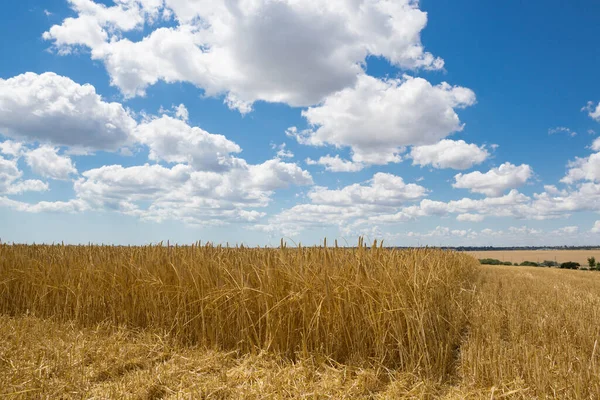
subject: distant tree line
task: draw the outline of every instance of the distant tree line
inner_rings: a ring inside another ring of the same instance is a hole
[[[442,247],[449,250],[464,251],[500,251],[523,250],[600,250],[600,246],[510,246],[506,247],[484,246],[461,246],[457,247]]]
[[[580,268],[581,267],[580,263],[570,261],[561,263],[554,261],[546,260],[540,263],[536,262],[528,261],[524,261],[519,264],[519,263],[504,262],[497,259],[487,258],[483,259],[479,259],[480,264],[485,265],[510,265],[521,266],[544,267],[557,267],[561,269],[580,269],[587,270],[600,271],[600,263],[596,263],[595,257],[589,257],[588,260],[588,267]]]

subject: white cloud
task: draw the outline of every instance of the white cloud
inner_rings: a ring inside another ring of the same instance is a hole
[[[18,211],[34,213],[47,212],[66,212],[70,213],[81,212],[87,210],[87,206],[82,200],[59,201],[51,202],[43,201],[33,204],[23,202],[10,199],[6,197],[0,196],[0,207],[8,207]]]
[[[401,210],[400,214],[409,216],[410,218],[435,216],[442,217],[451,214],[459,214],[460,219],[466,220],[480,218],[477,216],[474,217],[469,214],[474,214],[484,216],[504,216],[523,217],[520,212],[521,208],[531,202],[530,198],[520,193],[516,190],[513,190],[509,193],[500,197],[491,197],[480,199],[463,198],[463,199],[446,202],[424,199],[417,205],[406,207]]]
[[[110,209],[149,220],[160,221],[167,219],[173,219],[195,224],[221,224],[234,221],[243,222],[251,222],[263,217],[264,213],[251,209],[268,205],[273,191],[293,185],[305,185],[313,183],[310,175],[294,164],[284,163],[276,159],[257,165],[243,164],[226,172],[196,171],[191,166],[179,164],[169,168],[158,165],[145,165],[125,168],[119,165],[106,166],[81,173],[84,177],[75,183],[76,198],[94,209]]]
[[[9,195],[16,195],[32,191],[47,191],[49,187],[47,183],[42,182],[38,180],[21,180],[23,173],[18,168],[17,159],[8,160],[0,156],[0,194]]]
[[[38,74],[26,73],[6,80],[0,79],[0,134],[26,141],[38,141],[67,146],[93,149],[114,150],[126,143],[136,123],[120,103],[105,103],[90,84],[80,85],[67,78],[51,73]]]
[[[184,104],[177,105],[179,106],[172,105],[171,109],[166,109],[161,106],[158,112],[161,115],[168,115],[183,121],[188,122],[189,118],[189,112],[187,108]],[[146,119],[153,118],[145,115]]]
[[[568,216],[573,212],[586,211],[600,211],[600,185],[590,182],[579,184],[579,187],[575,190],[563,190],[556,192],[545,192],[536,194],[529,205],[522,207],[521,212],[525,218],[536,218]]]
[[[589,116],[593,119],[599,122],[600,122],[600,101],[596,106],[593,101],[589,101],[586,106],[582,107],[582,111],[587,111]]]
[[[197,127],[191,127],[184,121],[165,115],[159,118],[155,118],[140,124],[135,130],[134,136],[138,142],[148,146],[150,150],[149,159],[157,161],[162,160],[171,163],[188,163],[198,170],[216,171],[229,169],[240,160],[232,157],[230,153],[238,153],[242,150],[237,144],[229,140],[224,136],[209,133]]]
[[[509,233],[513,235],[517,235],[522,236],[541,235],[543,232],[540,230],[534,228],[530,228],[526,226],[521,226],[523,227],[510,227],[508,230]]]
[[[594,225],[590,231],[593,233],[600,233],[600,221],[595,221]]]
[[[468,169],[475,165],[480,164],[490,156],[484,145],[480,147],[474,144],[468,144],[462,140],[456,141],[445,139],[433,145],[416,146],[411,149],[410,156],[413,160],[413,165],[419,165],[423,166],[430,165],[437,169],[450,168],[460,170]]]
[[[558,133],[565,133],[572,137],[576,136],[577,134],[578,133],[573,131],[569,128],[560,126],[558,127],[552,128],[548,130],[548,134],[551,135]]]
[[[579,231],[579,227],[577,226],[567,226],[560,228],[553,231],[554,234],[561,235],[574,235],[578,233]]]
[[[69,157],[58,154],[58,149],[51,146],[44,145],[25,153],[25,160],[27,164],[33,172],[45,178],[49,178],[63,180],[67,180],[73,174],[77,174],[77,170]]]
[[[403,222],[411,218],[390,217],[391,212],[406,203],[414,201],[423,197],[428,193],[425,188],[415,184],[406,184],[401,177],[383,173],[377,173],[368,181],[368,185],[354,184],[338,189],[329,189],[322,187],[315,187],[307,194],[312,204],[298,204],[271,217],[267,224],[261,224],[252,228],[270,233],[279,233],[292,236],[305,229],[317,229],[330,226],[336,226],[345,234],[353,234],[357,232],[364,232],[365,226],[374,227],[372,222],[390,223],[395,222]],[[380,221],[376,220],[376,215],[387,215]]]
[[[78,197],[92,204],[101,205],[107,205],[112,208],[123,208],[122,205],[128,205],[135,201],[152,200],[160,196],[169,194],[189,180],[193,168],[183,165],[177,165],[169,169],[159,165],[146,165],[141,166],[125,167],[118,165],[105,166],[87,171],[82,173],[83,178],[78,180],[74,187]]]
[[[479,232],[483,235],[490,236],[495,236],[503,234],[503,231],[496,231],[490,228],[486,228],[484,229],[483,229]]]
[[[409,232],[405,235],[409,237],[426,238],[442,238],[442,237],[459,239],[454,244],[464,243],[460,239],[468,238],[475,241],[468,244],[471,245],[477,245],[483,243],[488,243],[489,237],[494,238],[495,242],[513,246],[525,243],[529,245],[534,241],[539,244],[539,239],[546,240],[545,238],[550,234],[562,236],[572,236],[578,233],[577,227],[566,227],[550,232],[546,232],[540,229],[531,228],[526,226],[512,226],[505,230],[496,230],[489,228],[482,229],[481,231],[452,229],[447,227],[439,226],[428,232],[423,233],[417,232]]]
[[[544,190],[550,194],[555,195],[559,194],[560,192],[556,186],[554,185],[544,185]]]
[[[269,218],[267,223],[256,228],[271,233],[296,234],[305,229],[317,230],[327,228],[337,228],[342,235],[348,232],[358,232],[367,227],[377,227],[381,226],[396,227],[400,224],[414,224],[417,219],[431,217],[440,218],[456,215],[457,220],[463,222],[479,222],[488,217],[523,220],[543,220],[557,218],[568,218],[573,212],[600,212],[600,184],[588,182],[579,185],[576,191],[559,190],[549,184],[550,191],[534,194],[531,198],[513,189],[504,196],[479,199],[465,198],[446,202],[424,199],[415,205],[406,205],[406,201],[389,201],[396,196],[381,196],[382,201],[377,201],[371,190],[362,191],[371,186],[361,185],[353,185],[337,190],[315,188],[316,195],[310,196],[312,203],[296,205]],[[514,227],[504,232],[483,230],[481,234],[506,239],[505,244],[515,245],[514,239],[525,240],[532,244],[542,236],[539,229]],[[577,234],[571,225],[552,232],[561,237],[571,237]],[[357,193],[356,200],[349,193]]]
[[[585,180],[598,182],[600,179],[600,153],[595,153],[586,158],[576,158],[575,160],[568,163],[568,171],[566,176],[560,180],[564,183],[572,184],[578,181]],[[598,142],[597,140],[594,145]]]
[[[155,19],[158,15],[158,10],[162,2],[161,0],[118,0],[114,6],[109,7],[91,0],[68,0],[72,9],[78,14],[76,18],[66,18],[61,25],[53,25],[49,31],[43,34],[43,38],[47,40],[53,40],[55,45],[62,54],[70,53],[74,47],[81,45],[94,49],[102,45],[117,32],[127,32],[142,27],[146,18],[150,20]]]
[[[477,233],[471,230],[467,230],[451,229],[447,227],[438,226],[433,230],[425,233],[413,232],[407,232],[405,236],[412,237],[428,238],[435,237],[448,237],[471,238],[476,237]]]
[[[362,64],[369,55],[384,57],[393,64],[402,68],[442,69],[444,61],[424,51],[419,34],[426,26],[428,14],[418,9],[418,2],[411,0],[319,0],[304,2],[292,0],[272,1],[264,0],[231,2],[199,0],[165,0],[165,8],[161,9],[161,1],[120,0],[110,8],[88,0],[70,0],[77,17],[65,19],[61,25],[55,25],[42,36],[51,41],[61,54],[68,53],[78,46],[90,48],[92,58],[103,61],[114,85],[118,86],[126,96],[142,95],[147,87],[161,80],[168,82],[190,82],[203,89],[209,96],[227,92],[227,104],[244,112],[250,111],[252,102],[259,100],[288,103],[293,106],[306,106],[318,103],[326,96],[353,84],[362,72]],[[168,16],[173,13],[178,25],[170,28],[158,28],[138,42],[123,38],[122,34],[142,27],[145,22],[157,19],[161,13]]]
[[[376,173],[370,181],[368,186],[357,184],[350,185],[338,190],[333,190],[321,187],[315,187],[307,196],[316,204],[321,204],[351,207],[363,205],[388,206],[398,206],[410,201],[417,200],[427,195],[427,189],[419,185],[411,183],[406,185],[401,177],[385,173]]]
[[[276,154],[278,158],[293,158],[294,156],[293,152],[283,149],[279,149]]]
[[[175,109],[175,116],[180,119],[184,121],[188,121],[189,117],[189,112],[183,103],[178,106],[174,107]]]
[[[10,195],[18,195],[27,192],[44,192],[49,190],[49,185],[46,183],[39,180],[25,180],[21,181],[12,182],[3,193]]]
[[[436,216],[443,217],[452,214],[474,214],[497,217],[536,220],[540,220],[569,217],[572,213],[585,211],[600,212],[600,184],[586,182],[579,185],[576,190],[559,190],[550,184],[547,190],[541,193],[537,193],[530,197],[513,190],[505,196],[480,199],[474,199],[466,198],[444,202],[427,199],[422,200],[418,205],[405,207],[400,210],[397,215],[400,218],[412,218]],[[382,214],[381,219],[395,217],[395,215],[387,216]]]
[[[350,147],[353,153],[352,161],[368,164],[384,164],[401,161],[399,154],[404,151],[404,146],[432,144],[454,132],[460,131],[463,127],[454,109],[472,105],[475,101],[475,95],[471,90],[460,87],[453,87],[445,83],[434,86],[424,79],[405,76],[403,79],[382,81],[362,74],[355,87],[345,89],[328,97],[321,105],[307,109],[302,114],[313,128],[302,132],[293,129],[288,131],[288,135],[295,136],[301,144],[320,145],[329,144],[338,147]]]
[[[469,245],[474,246],[506,246],[563,245],[567,243],[577,245],[581,245],[584,240],[589,239],[589,243],[593,243],[594,237],[588,234],[580,234],[578,227],[569,226],[551,231],[538,228],[534,228],[524,225],[522,226],[512,226],[504,230],[486,228],[479,231],[471,230],[460,230],[442,226],[438,226],[433,230],[426,232],[408,232],[403,234],[409,238],[420,238],[425,239],[425,243],[461,246]],[[504,261],[510,261],[510,255],[507,255],[508,259]],[[463,239],[469,239],[468,243]]]
[[[329,155],[321,157],[316,161],[309,158],[305,161],[309,165],[320,165],[325,166],[326,171],[337,172],[356,172],[361,170],[365,167],[364,164],[346,160],[341,159],[339,155],[333,157]]]
[[[283,143],[280,145],[271,144],[271,148],[277,150],[276,155],[276,157],[280,159],[289,158],[293,158],[294,156],[293,152],[286,150],[286,143]]]
[[[456,219],[458,220],[456,221],[469,222],[480,222],[484,220],[485,216],[480,214],[472,214],[467,213],[463,214],[459,214]]]
[[[459,174],[455,175],[455,182],[452,187],[468,189],[472,192],[484,194],[488,196],[497,197],[501,195],[507,190],[519,187],[525,184],[532,176],[533,172],[530,166],[526,164],[516,166],[507,162],[496,168],[494,168],[485,173],[477,171],[467,174]]]
[[[313,183],[311,175],[296,164],[282,161],[281,157],[269,160],[259,164],[251,164],[231,154],[241,152],[241,148],[224,136],[210,133],[186,123],[185,106],[180,105],[158,117],[144,115],[144,121],[132,130],[131,141],[148,147],[150,160],[171,163],[172,166],[146,164],[128,167],[117,165],[107,165],[86,171],[74,182],[75,198],[62,202],[44,202],[29,204],[1,197],[0,203],[17,210],[30,212],[53,211],[78,212],[88,210],[111,210],[143,219],[157,221],[172,219],[192,224],[212,225],[233,222],[257,222],[266,214],[254,208],[264,208],[269,204],[275,191],[295,185],[309,185]],[[27,190],[46,190],[48,185],[38,181],[19,181],[22,173],[15,167],[21,153],[33,172],[43,176],[58,179],[68,179],[69,175],[78,173],[68,155],[58,155],[58,148],[47,145],[42,145],[33,150],[4,141],[0,150],[18,154],[14,160],[4,160],[10,177],[1,182],[0,194],[13,194]],[[165,114],[179,116],[180,120]]]
[[[285,210],[269,219],[268,223],[254,225],[249,228],[277,235],[282,234],[286,236],[295,236],[305,229],[318,229],[333,226],[338,226],[341,230],[345,227],[350,219],[361,216],[364,212],[359,208],[340,207],[334,206],[310,204],[299,204]]]
[[[482,217],[489,216],[507,218],[540,220],[563,217],[568,217],[571,213],[581,211],[600,211],[600,185],[590,183],[582,185],[576,192],[558,191],[553,194],[546,192],[534,194],[532,198],[513,190],[504,196],[479,199],[465,198],[446,202],[424,199],[417,205],[410,206],[402,208],[394,214],[384,214],[370,218],[377,222],[394,221],[401,221],[423,217],[443,217],[453,214],[458,214],[456,219],[464,221],[471,220],[476,222]]]
[[[19,142],[16,142],[11,140],[7,140],[3,142],[0,142],[0,153],[14,157],[20,157],[22,154],[23,148],[23,144]]]
[[[258,165],[251,165],[247,168],[250,175],[250,184],[260,190],[271,191],[288,187],[291,183],[299,185],[309,185],[313,183],[311,175],[306,171],[301,169],[298,165],[291,163],[285,163],[278,159],[273,159]]]

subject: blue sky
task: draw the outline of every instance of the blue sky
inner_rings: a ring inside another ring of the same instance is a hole
[[[319,243],[324,237],[354,243],[359,235],[397,245],[596,245],[600,238],[600,98],[599,2],[503,2],[380,0],[251,0],[225,1],[193,0],[25,0],[5,5],[0,20],[0,181],[0,237],[1,241],[138,244],[169,240],[186,244],[197,240],[258,245],[277,244],[282,237],[305,244]]]

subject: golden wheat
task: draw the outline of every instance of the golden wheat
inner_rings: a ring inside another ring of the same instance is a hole
[[[461,347],[460,373],[465,384],[480,387],[501,387],[506,390],[516,390],[522,392],[524,398],[600,399],[600,283],[600,279],[595,272],[523,267],[499,267],[482,267],[480,289],[470,316],[470,327],[468,338]]]
[[[35,316],[75,322],[87,326],[103,323],[167,333],[181,342],[247,353],[272,352],[292,360],[317,355],[335,362],[385,366],[443,379],[451,371],[466,320],[477,261],[463,254],[421,249],[399,251],[361,245],[355,249],[321,247],[266,249],[232,248],[211,245],[182,247],[15,246],[3,245],[0,249],[0,311],[13,316],[28,313]]]
[[[285,398],[387,399],[414,398],[475,399],[513,398],[518,399],[600,399],[600,273],[524,267],[480,266],[468,255],[432,249],[390,250],[375,246],[368,248],[361,244],[353,249],[332,247],[257,249],[197,245],[185,247],[161,246],[129,247],[75,246],[0,246],[0,348],[0,398],[181,398],[238,399]]]

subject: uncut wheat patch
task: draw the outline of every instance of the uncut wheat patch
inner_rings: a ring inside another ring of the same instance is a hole
[[[473,296],[472,287],[477,270],[477,260],[462,254],[429,249],[389,250],[377,246],[367,247],[361,242],[357,248],[306,247],[269,249],[193,245],[184,247],[162,246],[128,247],[87,246],[0,246],[0,312],[13,316],[28,313],[34,316],[74,322],[86,326],[102,323],[131,328],[149,329],[168,335],[183,344],[193,344],[246,354],[269,352],[292,360],[313,357],[340,363],[383,366],[443,380],[455,367],[458,346],[466,324],[466,314]]]

